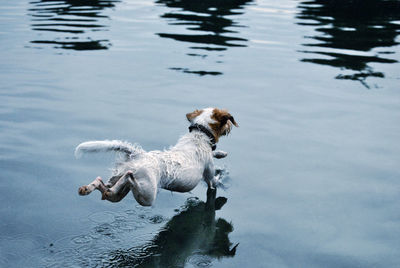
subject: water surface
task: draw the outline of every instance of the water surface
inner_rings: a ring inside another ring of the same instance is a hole
[[[185,0],[157,1],[86,1],[54,0],[30,1],[19,0],[0,3],[0,219],[0,267],[93,267],[170,266],[207,267],[396,267],[400,261],[400,192],[399,175],[400,145],[399,50],[400,5],[398,1],[352,1],[352,5],[332,1],[189,1]],[[169,148],[188,129],[185,114],[195,109],[209,106],[229,109],[240,126],[217,145],[229,154],[227,158],[215,162],[225,173],[224,188],[211,195],[202,183],[192,193],[180,194],[161,190],[153,208],[138,207],[131,195],[116,204],[103,201],[97,192],[85,197],[78,196],[77,189],[99,175],[107,178],[115,158],[113,154],[91,155],[78,160],[73,155],[74,147],[84,140],[119,139],[140,143],[145,150]],[[182,222],[185,230],[176,231]]]

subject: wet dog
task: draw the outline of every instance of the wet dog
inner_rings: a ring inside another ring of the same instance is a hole
[[[227,153],[220,151],[215,151],[216,145],[220,137],[228,134],[234,126],[238,126],[233,117],[228,111],[215,108],[205,108],[185,115],[190,123],[189,132],[180,138],[176,145],[165,151],[153,151],[147,152],[136,145],[120,141],[91,141],[82,143],[77,146],[75,153],[78,155],[83,152],[112,151],[120,151],[126,155],[125,160],[117,163],[113,176],[105,184],[99,176],[91,184],[80,187],[78,191],[80,195],[87,195],[97,188],[102,194],[102,198],[114,202],[120,202],[130,190],[139,204],[145,206],[151,206],[155,200],[159,188],[180,192],[190,192],[203,178],[211,190],[219,183],[219,175],[216,175],[212,157],[219,158],[226,157]]]

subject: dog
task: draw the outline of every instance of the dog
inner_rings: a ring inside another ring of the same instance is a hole
[[[119,151],[125,155],[125,159],[120,161],[116,165],[113,176],[105,184],[99,176],[90,184],[80,187],[78,191],[79,195],[87,195],[96,189],[102,193],[102,199],[114,202],[120,202],[131,190],[138,204],[145,206],[150,206],[154,203],[159,188],[177,192],[188,192],[195,188],[202,179],[207,183],[208,188],[213,189],[218,185],[220,176],[215,174],[213,158],[223,158],[227,156],[227,152],[215,151],[219,138],[230,133],[232,126],[239,127],[233,116],[226,110],[215,108],[206,108],[188,113],[186,117],[190,124],[188,133],[182,136],[178,141],[176,145],[165,151],[144,151],[140,146],[121,141],[90,141],[82,143],[76,147],[75,153],[76,157],[82,153],[104,151]]]

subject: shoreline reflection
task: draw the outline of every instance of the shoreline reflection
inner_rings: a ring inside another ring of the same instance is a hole
[[[300,11],[297,15],[298,25],[309,26],[313,27],[316,33],[315,35],[304,37],[315,41],[302,44],[305,48],[302,52],[308,56],[300,60],[306,62],[334,67],[341,69],[343,73],[337,75],[335,79],[341,79],[359,81],[367,88],[372,87],[367,83],[366,79],[370,77],[375,77],[382,78],[386,76],[383,72],[375,70],[371,65],[377,63],[397,63],[397,60],[390,58],[390,54],[395,53],[388,48],[398,45],[400,43],[396,39],[399,33],[400,25],[394,22],[400,20],[400,2],[393,0],[384,1],[374,0],[362,0],[345,2],[334,0],[329,1],[317,0],[301,2],[298,7]]]
[[[206,0],[202,1],[182,0],[159,0],[155,3],[161,5],[171,8],[171,11],[161,15],[161,18],[166,19],[169,25],[180,26],[186,27],[178,33],[156,33],[159,37],[171,39],[180,42],[191,44],[187,47],[192,50],[200,51],[204,54],[192,53],[187,53],[188,56],[195,56],[204,59],[210,56],[221,56],[221,55],[214,55],[233,47],[247,47],[246,43],[247,39],[240,37],[240,33],[237,29],[245,26],[240,24],[230,16],[240,15],[244,13],[244,7],[253,0]],[[175,66],[168,69],[200,75],[221,75],[224,73],[217,71],[193,70],[186,67],[179,67]],[[215,63],[222,63],[218,59]]]
[[[38,36],[40,39],[30,41],[31,44],[42,45],[51,45],[56,49],[79,50],[103,50],[108,49],[111,45],[110,40],[97,37],[99,32],[107,31],[108,26],[103,22],[109,17],[101,13],[105,9],[115,7],[115,3],[121,2],[118,0],[89,0],[85,1],[75,0],[42,0],[30,2],[31,7],[28,11],[31,18],[31,29],[39,33]]]

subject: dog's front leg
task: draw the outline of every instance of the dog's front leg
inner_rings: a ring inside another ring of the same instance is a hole
[[[213,157],[218,159],[225,158],[227,155],[227,153],[223,151],[214,151],[213,153]]]
[[[220,177],[220,174],[215,175],[215,169],[213,164],[209,164],[205,169],[203,176],[208,186],[208,188],[213,189],[218,185]]]

